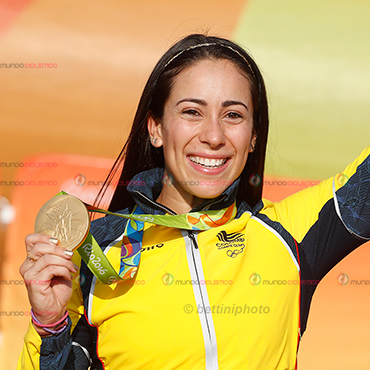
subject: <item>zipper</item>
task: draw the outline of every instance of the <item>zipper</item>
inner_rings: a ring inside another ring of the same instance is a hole
[[[215,329],[213,321],[207,289],[205,284],[200,284],[200,282],[205,280],[199,249],[196,236],[192,231],[181,230],[183,236],[185,240],[187,259],[191,277],[191,280],[196,280],[199,284],[193,284],[193,290],[196,303],[196,306],[193,311],[198,314],[200,320],[203,336],[205,348],[205,356],[206,370],[218,370],[218,365],[217,346]]]
[[[194,234],[193,235],[192,231],[189,231],[188,233],[190,238],[191,238],[193,245],[195,249],[198,249],[198,247]]]

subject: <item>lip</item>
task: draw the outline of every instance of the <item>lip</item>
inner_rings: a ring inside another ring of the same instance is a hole
[[[231,157],[229,156],[211,155],[197,154],[194,153],[187,155],[186,158],[191,167],[198,172],[202,174],[213,175],[217,175],[225,171],[231,161]],[[197,157],[206,158],[211,160],[214,159],[216,160],[225,159],[226,157],[226,161],[222,166],[214,168],[207,168],[203,166],[193,162],[190,158],[191,157]]]

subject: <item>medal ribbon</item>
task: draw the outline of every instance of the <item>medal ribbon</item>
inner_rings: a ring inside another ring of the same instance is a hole
[[[118,274],[105,255],[93,236],[89,232],[86,238],[77,250],[89,268],[99,280],[106,284],[111,284],[122,280],[126,280],[134,277],[139,265],[141,252],[144,227],[145,222],[168,227],[189,230],[206,230],[226,224],[233,220],[236,214],[236,207],[235,203],[225,209],[217,210],[209,210],[205,212],[191,212],[187,214],[173,215],[155,215],[145,214],[137,205],[132,214],[121,214],[108,211],[83,203],[90,212],[102,213],[128,219],[122,241],[121,252],[120,270]],[[62,192],[57,195],[67,193]]]

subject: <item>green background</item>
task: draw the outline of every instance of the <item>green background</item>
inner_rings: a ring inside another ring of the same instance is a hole
[[[309,1],[295,0],[256,0],[248,3],[240,19],[234,40],[251,51],[265,78],[270,104],[270,134],[268,148],[266,173],[282,176],[317,179],[323,179],[341,171],[349,163],[357,157],[364,148],[370,144],[370,53],[369,46],[370,24],[370,2],[357,0],[313,0]]]

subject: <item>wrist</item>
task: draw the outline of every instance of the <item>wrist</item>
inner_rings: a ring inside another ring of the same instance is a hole
[[[68,325],[68,318],[69,314],[67,310],[64,315],[58,320],[51,323],[45,324],[40,322],[38,318],[35,315],[32,309],[31,310],[32,323],[37,333],[42,337],[50,336],[52,335],[56,335],[62,332]]]

